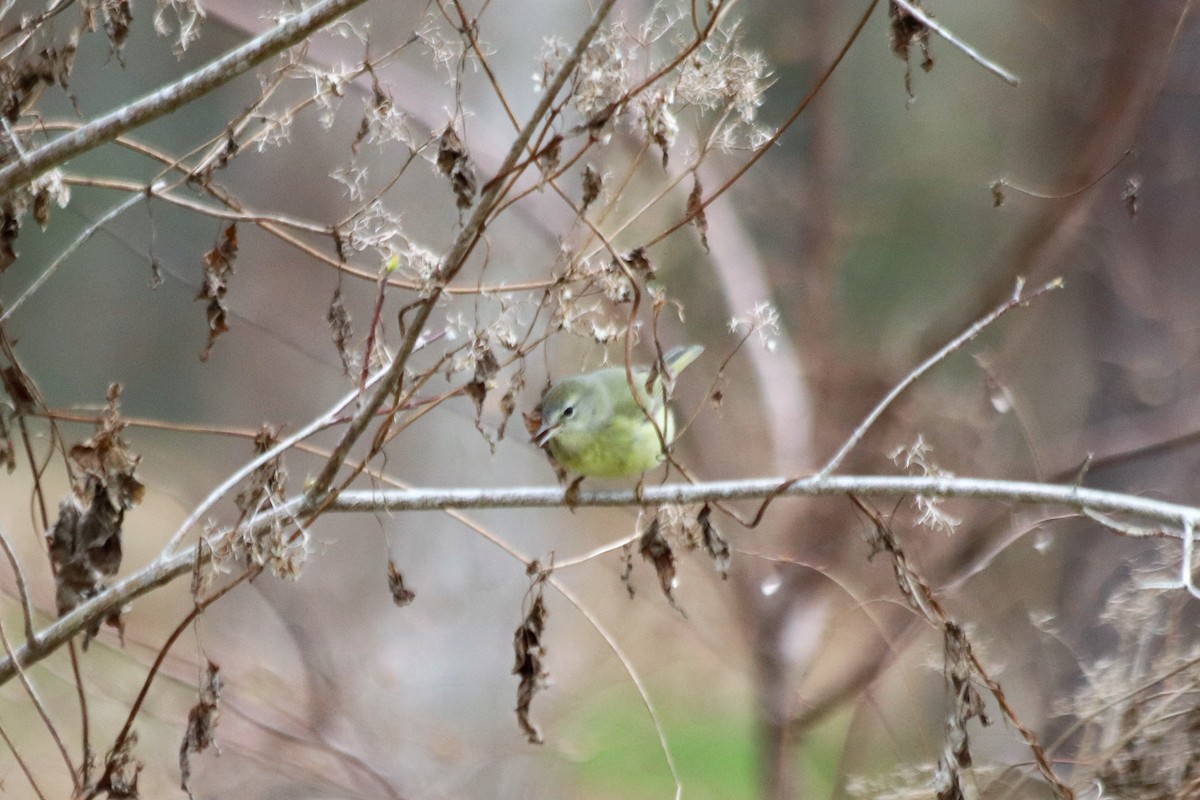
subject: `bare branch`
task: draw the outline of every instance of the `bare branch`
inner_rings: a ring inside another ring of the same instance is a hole
[[[34,639],[33,603],[23,570],[20,565],[4,527],[0,525],[0,545],[13,570],[19,598],[21,603],[23,618],[25,639],[30,640]]]
[[[364,2],[366,0],[323,0],[310,9],[285,20],[276,27],[176,82],[122,107],[74,131],[40,147],[0,170],[0,196],[5,195],[49,170],[130,130],[174,111],[193,100],[229,82],[291,46],[305,40],[308,36]]]
[[[1014,87],[1019,85],[1020,79],[1011,72],[985,57],[972,47],[959,39],[917,7],[906,0],[890,0],[897,6],[926,26],[985,69]]]
[[[77,794],[81,788],[77,772],[56,725],[50,717],[49,712],[37,691],[23,668],[17,664],[16,673],[22,685],[55,743],[64,761],[75,787]],[[6,661],[13,661],[14,653],[3,624],[0,621],[0,637],[6,656]]]
[[[1013,309],[1024,305],[1043,294],[1062,287],[1062,280],[1057,278],[1028,294],[1022,294],[1023,281],[1019,280],[1011,296],[997,308],[977,321],[912,371],[890,391],[860,424],[842,446],[820,471],[821,476],[831,474],[896,398],[931,369],[951,354],[976,337],[986,328]]]
[[[941,476],[844,476],[816,475],[803,478],[768,478],[688,484],[669,484],[629,489],[579,492],[569,499],[573,507],[611,507],[693,503],[786,496],[838,496],[852,493],[861,496],[894,497],[915,496],[1055,505],[1083,514],[1088,511],[1125,514],[1134,518],[1179,529],[1200,524],[1200,508],[1145,497],[1070,485]],[[56,621],[0,663],[0,685],[12,678],[18,668],[40,661],[79,633],[114,610],[194,569],[197,559],[195,552],[184,552],[154,562]],[[530,487],[499,489],[428,489],[345,491],[328,502],[325,512],[425,511],[458,508],[528,508],[567,507],[567,489],[560,487]],[[251,532],[271,527],[279,518],[290,519],[304,507],[306,497],[297,497],[245,523]],[[236,530],[228,529],[215,535],[200,558],[202,564],[211,560],[211,551]],[[1162,535],[1179,538],[1179,530],[1165,530]]]

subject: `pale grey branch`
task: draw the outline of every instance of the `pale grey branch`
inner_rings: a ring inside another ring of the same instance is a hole
[[[901,8],[962,52],[982,67],[1000,78],[1010,85],[1016,87],[1020,82],[1019,78],[1011,72],[985,57],[975,49],[964,42],[934,20],[919,8],[906,0],[890,0],[897,6]]]
[[[165,115],[223,85],[297,43],[362,3],[366,0],[322,0],[308,10],[286,19],[274,28],[182,79],[33,150],[0,170],[0,197],[49,170],[130,130]]]
[[[788,496],[824,496],[854,494],[866,497],[919,496],[1055,506],[1082,513],[1090,511],[1126,515],[1134,520],[1165,526],[1164,535],[1179,537],[1181,530],[1193,530],[1200,521],[1200,508],[1133,495],[1068,485],[973,478],[910,476],[813,476],[794,478],[770,478],[644,487],[640,496],[632,489],[580,492],[573,502],[576,507],[626,506],[698,503],[715,500],[756,500]],[[160,559],[122,581],[41,631],[34,642],[27,642],[15,651],[15,660],[23,668],[41,660],[83,630],[133,600],[211,560],[211,553],[234,533],[228,529],[210,538],[209,544],[195,550]],[[567,490],[559,486],[497,489],[427,489],[346,491],[327,505],[327,512],[425,511],[458,508],[526,508],[565,507]],[[303,498],[297,498],[248,522],[253,531],[267,528],[280,519],[287,521],[302,507]],[[0,685],[18,672],[12,656],[0,661]]]

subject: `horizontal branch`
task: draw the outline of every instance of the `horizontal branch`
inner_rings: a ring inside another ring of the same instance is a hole
[[[1200,508],[1133,495],[1069,485],[953,477],[875,476],[815,476],[796,478],[766,478],[643,487],[640,494],[633,489],[581,491],[572,500],[574,507],[609,507],[699,503],[717,500],[756,500],[785,496],[825,496],[853,494],[866,497],[893,497],[915,496],[1050,505],[1076,511],[1127,515],[1133,519],[1182,530],[1200,527]],[[235,531],[228,529],[207,538],[202,548],[159,559],[56,621],[17,649],[15,659],[23,668],[43,659],[79,633],[135,599],[210,561],[212,550],[219,549]],[[425,489],[344,491],[325,508],[326,512],[433,511],[455,508],[538,508],[567,506],[567,489],[558,487],[486,489]],[[247,523],[253,532],[293,518],[304,498],[298,497]],[[18,673],[12,657],[0,660],[0,685]]]
[[[793,479],[766,478],[643,487],[639,496],[635,489],[580,491],[573,499],[574,507],[606,507],[668,504],[690,504],[716,500],[762,499],[774,496],[824,496],[850,494],[880,497],[922,496],[927,497],[1006,501],[1024,504],[1047,504],[1074,509],[1126,514],[1144,521],[1180,526],[1200,521],[1200,508],[1121,493],[1074,486],[1031,482],[952,477],[884,476],[813,476]],[[429,489],[345,491],[328,509],[341,512],[438,510],[448,508],[523,508],[566,506],[566,489],[556,487],[494,489]]]

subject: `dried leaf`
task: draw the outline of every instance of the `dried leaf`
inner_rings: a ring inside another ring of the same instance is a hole
[[[931,30],[925,24],[905,10],[893,3],[889,3],[889,39],[893,53],[905,62],[905,90],[910,99],[915,97],[912,86],[912,78],[910,48],[919,47],[923,57],[921,67],[927,73],[935,66],[930,47]],[[921,6],[919,0],[914,0],[912,5],[919,8],[929,17],[934,16]]]
[[[394,101],[379,81],[375,72],[368,63],[367,67],[372,79],[372,98],[370,110],[362,116],[359,129],[351,145],[352,153],[357,155],[361,145],[371,133],[373,119],[382,119],[389,116],[394,106]]]
[[[711,506],[706,503],[702,508],[697,517],[696,522],[701,532],[701,543],[705,552],[714,560],[714,566],[723,579],[727,579],[731,556],[731,551],[728,543],[716,528],[711,519]]]
[[[540,429],[542,422],[541,406],[540,404],[527,413],[523,412],[522,417],[526,429],[532,438]]]
[[[546,146],[537,154],[537,161],[541,171],[543,183],[554,178],[560,164],[563,137],[556,134]]]
[[[692,224],[696,227],[705,251],[709,253],[709,244],[707,238],[708,224],[703,201],[703,192],[701,183],[698,173],[693,172],[694,184],[687,201],[687,215]]]
[[[102,5],[106,32],[113,52],[120,58],[120,53],[128,37],[130,27],[133,19],[131,4],[131,0],[103,0]]]
[[[38,406],[38,392],[30,377],[16,366],[10,366],[0,369],[0,381],[3,385],[6,393],[12,402],[16,413],[23,414],[36,411]]]
[[[512,673],[520,678],[517,694],[516,712],[519,726],[531,744],[541,744],[543,740],[541,733],[529,717],[531,702],[538,692],[546,686],[548,674],[543,665],[546,649],[543,643],[543,635],[548,612],[544,604],[544,585],[551,573],[537,562],[532,562],[527,571],[531,578],[531,584],[523,603],[524,618],[514,633],[515,662]]]
[[[220,241],[203,257],[204,267],[204,278],[196,300],[208,300],[206,311],[209,333],[207,344],[201,354],[201,361],[207,361],[217,337],[229,329],[225,299],[228,289],[228,281],[232,275],[238,249],[236,223],[226,228]]]
[[[187,729],[180,748],[179,760],[181,771],[181,788],[187,793],[189,798],[194,798],[189,785],[191,773],[190,756],[194,753],[200,753],[215,744],[215,731],[220,715],[219,704],[222,686],[218,665],[208,660],[206,681],[200,689],[198,703],[189,710]]]
[[[994,208],[1002,207],[1006,201],[1006,195],[1004,191],[1006,183],[1002,180],[998,180],[992,183],[991,188]]]
[[[33,214],[35,220],[44,231],[48,225],[50,220],[50,211],[52,204],[52,200],[50,191],[48,185],[41,185],[34,194],[33,203]]]
[[[498,362],[492,350],[481,344],[475,358],[475,370],[472,380],[464,386],[464,390],[474,403],[476,412],[474,423],[476,428],[488,443],[493,455],[495,454],[496,441],[484,428],[482,424],[482,413],[487,394],[494,384],[494,378],[500,367]]]
[[[643,558],[653,564],[662,590],[673,608],[682,611],[676,602],[673,592],[676,574],[675,556],[663,533],[659,518],[655,515],[641,536],[638,543],[638,551]]]
[[[4,414],[0,411],[0,463],[5,467],[7,474],[11,474],[15,471],[16,465],[15,449],[13,443]]]
[[[1138,215],[1140,207],[1140,191],[1142,183],[1140,177],[1136,176],[1131,176],[1127,180],[1121,196],[1126,208],[1127,213],[1131,219],[1135,219]]]
[[[119,414],[120,384],[111,384],[107,396],[108,404],[94,435],[70,448],[69,454],[82,474],[82,479],[75,487],[76,493],[89,502],[92,491],[101,491],[107,495],[110,506],[122,512],[141,502],[146,488],[134,475],[141,456],[130,451],[121,435],[125,425]]]
[[[5,202],[0,213],[0,273],[4,272],[6,268],[16,261],[15,243],[19,235],[20,221],[20,216],[14,208],[11,202]]]
[[[104,793],[109,799],[134,800],[139,797],[138,784],[138,777],[144,766],[142,761],[134,757],[133,749],[139,739],[135,730],[127,736],[119,747],[109,752],[105,760],[104,774],[96,788],[96,794]]]
[[[60,502],[59,515],[47,534],[50,555],[55,568],[56,602],[59,615],[64,615],[103,591],[106,586],[105,579],[117,574],[122,558],[121,529],[124,511],[113,507],[104,491],[92,491],[89,501],[73,494]],[[85,632],[85,644],[99,632],[98,621]],[[114,624],[111,616],[106,622]],[[119,611],[113,614],[119,620]]]
[[[439,171],[450,178],[451,186],[457,200],[457,205],[460,210],[468,209],[473,202],[476,192],[476,180],[474,166],[463,143],[454,130],[452,125],[448,125],[439,138],[436,164]]]
[[[108,392],[108,406],[95,434],[69,450],[79,474],[71,495],[61,501],[58,518],[47,533],[50,555],[55,568],[56,604],[61,616],[105,590],[105,580],[117,574],[122,558],[122,525],[125,511],[140,502],[144,494],[144,487],[134,474],[141,457],[128,450],[121,433],[125,425],[119,414],[120,386],[113,383]],[[122,609],[115,609],[102,621],[123,632]],[[84,648],[99,631],[99,620],[85,632]]]
[[[255,468],[247,480],[248,484],[236,497],[235,502],[243,515],[250,515],[258,511],[263,504],[275,500],[282,500],[286,492],[287,471],[283,463],[282,455],[278,455]],[[268,451],[278,443],[278,431],[264,424],[254,438],[254,453],[260,455]]]
[[[327,314],[327,322],[334,335],[334,343],[341,360],[344,374],[349,375],[353,372],[355,358],[350,348],[353,337],[350,315],[343,303],[339,287],[333,296]]]
[[[633,566],[633,551],[632,544],[626,544],[621,549],[621,554],[622,570],[620,578],[626,589],[631,599],[635,596],[635,590],[631,581]]]
[[[496,440],[503,440],[508,423],[516,408],[516,397],[525,388],[524,367],[524,361],[510,379],[508,387],[500,402],[501,420],[497,428]],[[525,422],[528,426],[528,417]],[[536,432],[537,428],[531,434]]]
[[[76,52],[76,37],[72,36],[71,40],[61,45],[46,45],[40,37],[29,37],[16,49],[7,53],[0,63],[0,114],[14,125],[46,86],[58,85],[67,91],[68,80]]]
[[[406,606],[412,603],[415,598],[415,592],[407,588],[404,583],[403,575],[393,561],[389,561],[388,568],[388,585],[395,604],[400,607]]]
[[[582,180],[582,208],[585,212],[599,196],[603,186],[603,177],[593,165],[587,164],[585,167]]]
[[[637,247],[621,258],[624,262],[632,271],[644,275],[647,280],[653,280],[657,277],[656,270],[650,260],[647,252],[644,247]]]

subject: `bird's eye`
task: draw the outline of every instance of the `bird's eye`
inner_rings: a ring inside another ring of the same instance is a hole
[[[575,410],[573,406],[568,406],[563,409],[561,416],[564,418],[569,418],[573,416]]]

